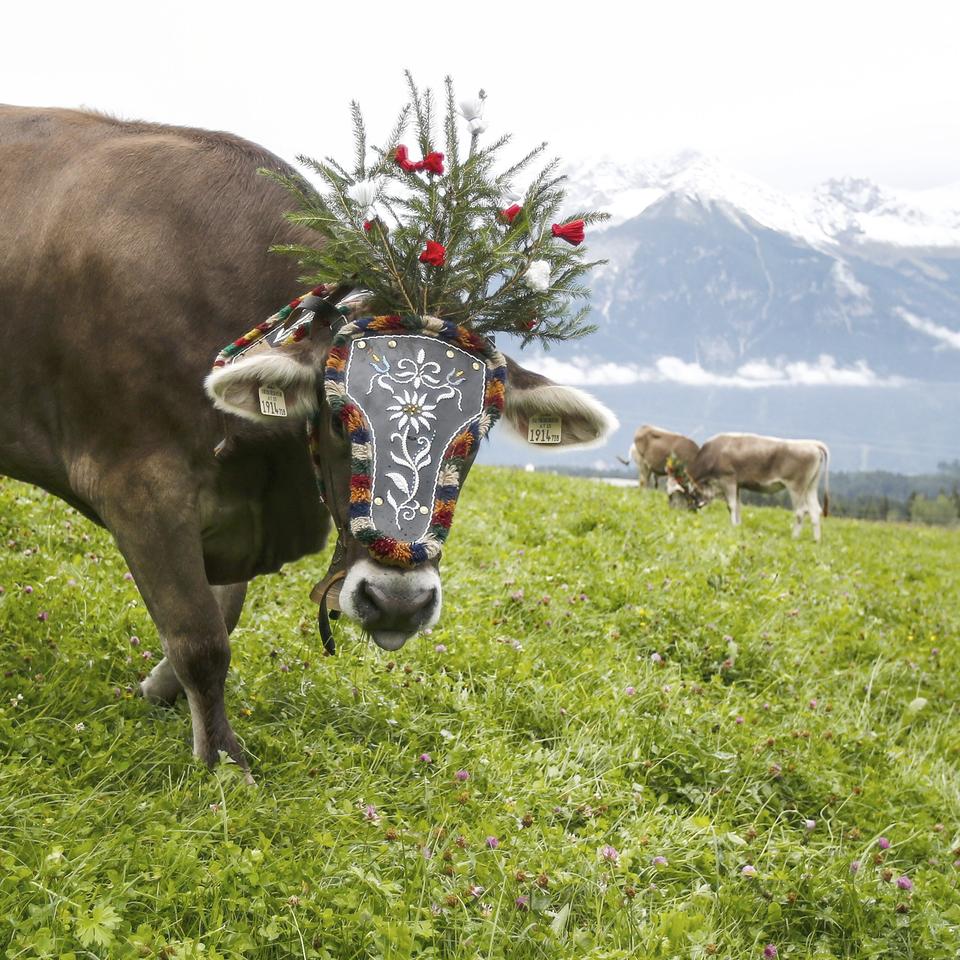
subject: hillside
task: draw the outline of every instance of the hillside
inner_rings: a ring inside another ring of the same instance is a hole
[[[823,544],[790,541],[786,512],[745,508],[743,529],[734,532],[719,504],[699,515],[670,513],[663,498],[566,478],[479,467],[466,485],[444,562],[445,613],[439,626],[393,655],[381,654],[344,625],[337,658],[322,658],[307,594],[325,562],[314,557],[255,583],[235,637],[227,704],[260,784],[246,789],[230,766],[209,774],[189,758],[187,707],[160,710],[130,696],[135,682],[159,655],[159,641],[118,554],[102,531],[35,489],[0,478],[0,945],[9,957],[346,958],[762,958],[949,958],[960,949],[958,737],[960,586],[956,531],[830,519]]]

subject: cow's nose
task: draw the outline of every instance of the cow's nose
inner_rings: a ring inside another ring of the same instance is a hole
[[[377,611],[376,619],[381,623],[398,625],[412,621],[421,613],[433,606],[437,598],[437,589],[433,587],[406,592],[384,590],[375,583],[365,579],[360,585],[361,597]]]

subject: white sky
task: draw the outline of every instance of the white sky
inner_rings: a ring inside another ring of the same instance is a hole
[[[548,139],[554,150],[571,160],[604,153],[629,159],[694,147],[785,190],[806,190],[827,176],[865,175],[896,188],[922,188],[960,181],[960,4],[915,0],[898,3],[807,0],[797,2],[583,0],[579,3],[487,0],[471,3],[407,0],[325,3],[174,2],[11,3],[4,6],[0,39],[0,101],[34,105],[89,106],[124,116],[232,130],[291,160],[296,153],[350,157],[349,99],[360,99],[373,140],[383,138],[403,98],[402,70],[409,66],[419,82],[439,87],[448,71],[464,96],[486,88],[491,134],[512,130],[520,147]]]

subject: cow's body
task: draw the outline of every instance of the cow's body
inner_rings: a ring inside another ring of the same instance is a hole
[[[804,515],[809,515],[815,540],[819,540],[821,509],[818,494],[821,472],[825,479],[824,515],[827,508],[829,491],[827,475],[829,452],[825,444],[815,440],[792,440],[742,433],[719,434],[705,442],[693,460],[687,466],[688,476],[699,492],[708,499],[723,494],[729,508],[732,524],[740,524],[740,489],[773,494],[784,488],[788,491],[795,514],[794,537],[800,536]]]
[[[640,488],[646,487],[652,475],[656,486],[658,478],[667,475],[667,458],[674,456],[685,465],[691,463],[697,454],[699,448],[695,441],[681,434],[671,432],[655,426],[641,425],[636,432],[625,463],[632,461],[637,465]]]
[[[208,759],[219,749],[240,753],[212,687],[222,686],[229,659],[226,631],[238,615],[247,579],[322,547],[329,528],[299,423],[268,433],[250,431],[238,442],[236,455],[222,464],[210,454],[224,432],[223,416],[213,409],[203,390],[203,379],[220,347],[267,316],[299,290],[295,263],[267,252],[272,242],[294,239],[280,217],[287,201],[281,189],[255,173],[257,166],[280,166],[278,159],[235,137],[135,123],[71,111],[0,107],[0,340],[0,472],[44,487],[113,531],[170,655],[185,642],[200,653],[181,666],[194,714],[195,750]],[[169,700],[181,687],[167,663],[144,692]]]
[[[271,244],[311,241],[282,218],[291,201],[281,188],[256,172],[262,167],[287,169],[276,156],[233,135],[116,120],[91,113],[0,106],[0,472],[49,489],[113,533],[161,636],[166,657],[141,686],[146,697],[170,702],[184,691],[191,706],[195,753],[212,763],[222,750],[245,762],[226,716],[223,688],[230,657],[228,635],[240,615],[247,579],[322,548],[332,524],[320,500],[302,417],[254,424],[213,408],[203,383],[219,350],[302,291],[295,261],[269,253]],[[349,540],[342,554],[353,611],[378,643],[396,645],[440,615],[440,586],[437,563],[403,572],[371,562],[362,546]],[[343,480],[330,504],[349,499],[350,456],[332,428],[316,386],[332,333],[318,326],[310,336],[273,365],[297,370],[298,390],[323,422],[321,441]],[[513,365],[509,371],[517,398],[516,423],[539,412],[538,397],[561,405],[588,439],[594,438],[606,414],[577,396]],[[218,460],[212,451],[227,432],[231,435],[231,455]],[[258,378],[266,384],[270,373],[248,364],[254,397]]]

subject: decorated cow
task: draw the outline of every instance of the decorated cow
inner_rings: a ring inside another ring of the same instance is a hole
[[[591,397],[525,370],[500,353],[495,335],[518,331],[523,341],[561,339],[583,333],[582,313],[568,315],[587,264],[577,248],[590,215],[552,224],[564,195],[549,167],[519,198],[510,195],[510,175],[493,173],[494,150],[480,144],[482,99],[447,110],[443,153],[435,149],[421,94],[410,84],[419,160],[400,144],[401,124],[369,165],[365,146],[353,171],[318,163],[320,190],[261,148],[228,134],[120,120],[85,112],[0,106],[0,337],[0,472],[46,488],[113,533],[160,634],[165,656],[140,686],[149,699],[171,703],[183,692],[190,706],[195,754],[213,764],[222,750],[246,766],[227,716],[223,689],[230,659],[229,635],[239,618],[248,579],[323,548],[333,519],[339,536],[330,570],[314,590],[328,647],[327,605],[351,615],[382,648],[393,649],[441,616],[440,559],[459,493],[484,437],[501,417],[525,439],[547,439],[560,447],[599,440],[614,424],[611,415]],[[310,294],[290,300],[304,272],[312,273]]]

